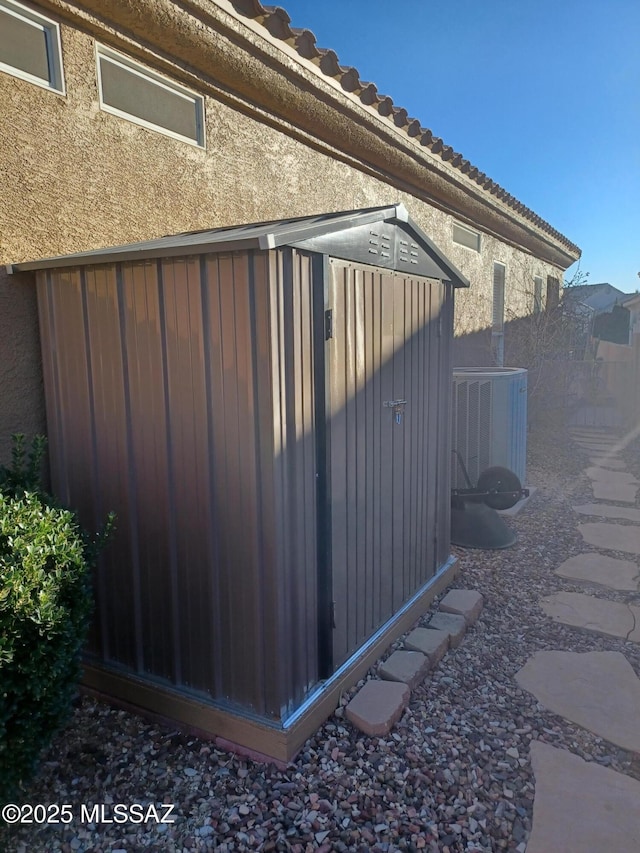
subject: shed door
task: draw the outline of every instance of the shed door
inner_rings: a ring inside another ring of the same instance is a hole
[[[446,393],[442,386],[440,321],[444,289],[441,282],[330,260],[328,307],[331,313],[331,337],[327,342],[328,494],[333,613],[332,650],[335,670],[406,602],[436,572],[438,516],[438,449],[446,420],[440,416]]]

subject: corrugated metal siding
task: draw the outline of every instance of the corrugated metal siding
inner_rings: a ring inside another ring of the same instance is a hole
[[[65,503],[80,508],[83,523],[94,528],[111,508],[118,513],[118,533],[102,559],[98,573],[98,610],[90,651],[108,663],[123,665],[138,673],[278,718],[317,681],[315,530],[315,453],[310,260],[287,249],[271,253],[216,255],[50,273],[40,279],[40,307],[54,489]]]
[[[288,711],[301,701],[309,688],[318,681],[317,614],[316,458],[314,372],[312,331],[313,325],[312,273],[310,256],[290,250],[272,253],[271,283],[273,311],[271,325],[271,362],[274,366],[273,385],[274,477],[276,551],[283,557],[279,575],[278,601],[273,604],[279,625],[280,644],[278,662],[282,694],[290,698]]]
[[[448,289],[438,282],[332,261],[329,305],[333,312],[333,339],[328,342],[330,415],[330,477],[333,589],[336,613],[334,637],[334,665],[339,665],[427,581],[448,556],[449,534],[446,506],[449,502],[449,469],[440,460],[449,451],[448,416],[442,416],[442,404],[449,401],[448,359],[450,315]],[[407,399],[401,423],[396,424],[394,412],[384,402]]]
[[[123,666],[141,677],[277,719],[296,710],[319,679],[319,628],[324,639],[326,627],[318,613],[318,522],[318,487],[326,428],[331,519],[327,557],[333,549],[334,667],[343,662],[431,578],[448,557],[451,288],[435,281],[337,261],[330,264],[334,338],[326,344],[326,362],[314,363],[314,338],[324,301],[324,282],[312,254],[285,248],[115,264],[42,274],[39,289],[53,483],[63,501],[81,510],[82,523],[94,529],[112,508],[118,515],[118,534],[101,561],[97,575],[98,606],[90,653],[108,664]],[[317,424],[315,383],[327,370],[330,392],[328,422]],[[384,402],[408,399],[401,425]]]
[[[164,312],[157,263],[135,265],[124,265],[117,269],[120,289],[118,311],[123,332],[123,348],[125,359],[123,382],[128,406],[127,440],[131,462],[129,484],[131,528],[130,550],[127,561],[131,577],[125,588],[136,602],[137,620],[137,673],[150,673],[173,682],[179,654],[179,637],[175,629],[175,603],[172,599],[171,583],[175,534],[172,518],[168,448],[168,417],[166,401],[165,362],[162,337]],[[104,635],[120,633],[113,616],[103,628]],[[122,512],[118,506],[118,527]]]

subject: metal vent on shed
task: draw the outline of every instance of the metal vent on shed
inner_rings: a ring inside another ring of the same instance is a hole
[[[390,259],[391,255],[391,239],[390,235],[377,231],[371,230],[369,233],[369,254],[378,255],[383,258]]]
[[[419,246],[415,243],[407,240],[399,239],[398,260],[403,263],[407,263],[417,265],[419,262]]]

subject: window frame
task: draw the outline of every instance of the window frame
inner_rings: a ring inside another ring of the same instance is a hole
[[[205,99],[202,95],[137,61],[96,41],[95,47],[96,69],[99,105],[101,110],[145,128],[204,150],[206,145]],[[184,135],[162,125],[154,123],[105,102],[103,95],[101,64],[103,59],[143,79],[187,100],[192,101],[196,110],[196,127],[198,139]]]
[[[15,0],[0,0],[0,11],[19,19],[32,26],[40,27],[44,34],[46,50],[46,59],[48,71],[48,79],[42,78],[9,64],[0,61],[0,70],[20,79],[65,97],[66,93],[64,74],[60,28],[60,24],[56,21]]]
[[[491,332],[491,346],[494,359],[496,366],[500,367],[504,366],[505,311],[506,283],[506,263],[494,260],[492,267],[492,309]],[[496,276],[497,268],[502,269],[501,286],[500,292],[496,287]],[[500,312],[496,311],[499,302]],[[501,317],[496,317],[499,312]]]
[[[481,233],[459,222],[453,221],[452,224],[452,241],[456,245],[479,254],[481,252],[482,244],[482,237]],[[456,240],[455,233],[456,228],[469,234],[474,236],[477,242],[477,247],[470,246],[465,243]]]

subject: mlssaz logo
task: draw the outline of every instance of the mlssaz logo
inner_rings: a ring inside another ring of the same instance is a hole
[[[118,824],[129,823],[142,824],[146,823],[169,824],[176,823],[173,814],[175,804],[144,805],[140,804],[101,804],[89,805],[81,805],[81,822],[99,824]]]

